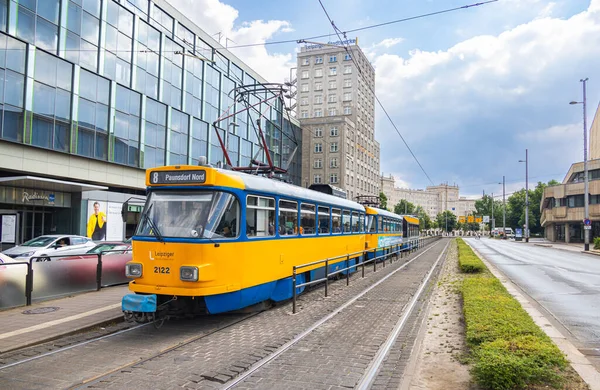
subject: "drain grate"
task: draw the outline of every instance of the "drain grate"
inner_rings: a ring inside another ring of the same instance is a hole
[[[30,309],[23,312],[21,313],[24,314],[43,314],[57,311],[58,309],[59,311],[59,307],[42,307],[40,308]]]

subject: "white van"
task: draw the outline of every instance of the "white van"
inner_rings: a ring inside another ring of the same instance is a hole
[[[508,238],[514,238],[515,236],[513,229],[509,227],[505,227],[505,236]]]

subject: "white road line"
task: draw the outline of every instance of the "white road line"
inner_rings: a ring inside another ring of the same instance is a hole
[[[89,311],[68,317],[25,328],[17,330],[10,332],[0,334],[0,339],[3,339],[23,334],[28,333],[64,323],[86,317],[106,311],[121,307],[121,303],[118,303]]]

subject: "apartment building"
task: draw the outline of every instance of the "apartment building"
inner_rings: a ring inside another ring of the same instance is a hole
[[[320,184],[329,184],[345,189],[350,200],[367,195],[378,196],[380,189],[379,169],[380,165],[380,145],[375,139],[374,121],[375,105],[374,93],[375,83],[375,71],[355,40],[319,45],[314,44],[303,46],[297,57],[297,115],[302,128],[302,181],[305,186],[315,183]],[[349,43],[348,50],[341,46]]]

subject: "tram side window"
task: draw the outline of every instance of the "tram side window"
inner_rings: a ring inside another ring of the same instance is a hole
[[[378,226],[378,230],[380,233],[384,231],[383,222],[384,218],[382,216],[378,216],[377,218]]]
[[[312,235],[316,234],[316,205],[301,203],[301,233],[305,235]]]
[[[359,216],[359,232],[365,232],[365,214],[362,214],[362,212]]]
[[[215,230],[216,235],[212,237],[218,238],[221,236],[226,238],[237,237],[239,234],[239,210],[240,212],[239,201],[233,195],[227,194],[227,197],[223,199],[224,203],[222,208],[217,207],[212,209],[211,214],[217,214],[217,211],[222,214],[221,218]]]
[[[246,229],[246,233],[248,237],[263,237],[274,236],[275,232],[275,200],[276,199],[256,196],[248,196],[247,201],[247,207],[246,220],[247,224]]]
[[[376,232],[377,226],[377,217],[373,215],[368,215],[367,218],[367,231],[370,232]]]
[[[330,233],[330,225],[329,227],[330,219],[330,211],[328,207],[323,207],[319,206],[318,209],[318,221],[319,231],[318,229],[319,234],[326,234]]]
[[[332,211],[332,233],[335,234],[340,234],[341,232],[341,211],[342,210],[333,208]]]
[[[350,233],[351,231],[351,215],[350,211],[346,210],[344,210],[342,216],[343,233]]]
[[[360,220],[359,213],[357,212],[352,212],[352,232],[360,232]]]
[[[297,226],[298,206],[297,202],[293,201],[279,200],[279,233],[281,236],[292,235],[296,234]]]

